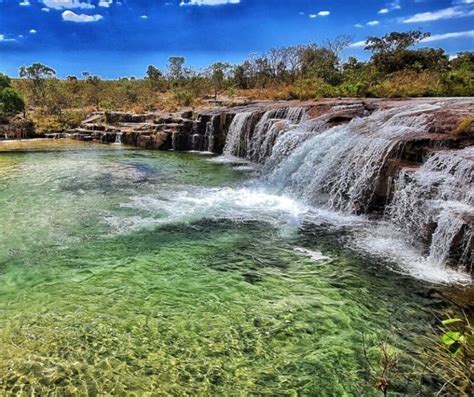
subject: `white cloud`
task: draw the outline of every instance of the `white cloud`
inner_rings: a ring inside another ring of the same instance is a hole
[[[364,40],[360,41],[358,41],[353,43],[349,45],[349,48],[358,48],[365,47],[366,45],[366,41]]]
[[[22,6],[30,6],[31,4],[29,0],[24,0],[20,2],[19,5]]]
[[[474,38],[474,30],[469,30],[471,31],[452,32],[441,34],[437,34],[427,37],[420,42],[424,43],[439,41],[449,39],[465,37]]]
[[[37,30],[33,29],[32,29],[28,32],[31,34],[36,34],[37,32]]]
[[[401,9],[400,2],[400,0],[394,0],[386,5],[385,7],[381,8],[378,12],[378,14],[386,14],[392,11]]]
[[[146,19],[145,20],[150,18],[146,15],[143,15],[139,17],[142,19]]]
[[[456,6],[436,11],[432,11],[421,13],[416,14],[401,21],[406,24],[413,23],[429,22],[446,19],[450,19],[464,17],[474,15],[474,9],[471,8],[467,9],[463,7]]]
[[[113,3],[113,0],[100,0],[98,4],[99,7],[109,8]]]
[[[72,11],[68,10],[67,10],[62,13],[62,17],[64,21],[70,22],[81,23],[95,22],[100,20],[103,19],[102,15],[97,14],[93,15],[77,14]]]
[[[375,26],[380,24],[381,23],[377,20],[375,20],[367,22],[367,25],[370,26]]]
[[[363,25],[359,23],[358,23],[354,25],[354,27],[359,28],[363,28]]]
[[[76,8],[85,9],[92,9],[96,7],[94,5],[84,1],[78,0],[42,0],[43,3],[46,7],[56,9],[58,10],[63,9],[72,9]]]
[[[40,9],[45,12],[49,12],[51,10],[49,8],[45,7]]]
[[[1,34],[0,35],[0,42],[12,42],[17,40],[10,38],[6,38],[5,35]]]
[[[186,1],[185,0],[181,1],[180,6],[213,6],[229,4],[239,4],[241,0],[190,0]]]
[[[309,18],[312,18],[313,19],[318,17],[319,16],[323,17],[331,15],[329,11],[320,11],[316,14],[309,14]]]

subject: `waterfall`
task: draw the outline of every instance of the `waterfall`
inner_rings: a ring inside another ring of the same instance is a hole
[[[291,108],[280,108],[267,111],[264,114],[257,124],[253,133],[248,140],[246,157],[253,162],[263,163],[270,154],[273,144],[271,145],[282,132],[283,123],[278,127],[274,128],[274,125],[282,120],[288,121],[287,128],[289,124],[296,124],[301,121],[305,114],[305,108],[301,107],[293,107]],[[262,150],[263,146],[266,148]]]
[[[212,152],[216,151],[215,150],[215,139],[216,127],[216,123],[219,119],[219,115],[213,115],[208,123],[207,122],[205,134],[205,139],[207,143],[207,151]]]
[[[349,124],[332,127],[309,138],[298,130],[299,137],[303,136],[303,142],[299,145],[281,162],[272,157],[268,162],[280,164],[268,174],[269,186],[276,186],[280,191],[300,197],[306,202],[312,204],[324,205],[330,208],[352,213],[366,213],[373,202],[374,193],[377,189],[380,177],[387,158],[398,146],[404,136],[421,132],[426,122],[425,112],[436,109],[432,106],[420,105],[414,108],[401,108],[379,111],[368,117],[352,120]],[[275,150],[275,156],[281,156],[281,150]],[[294,138],[295,132],[289,131],[290,136]],[[285,133],[280,139],[287,140]]]
[[[474,148],[448,150],[435,146],[438,151],[430,155],[422,165],[405,168],[395,163],[407,142],[427,133],[431,125],[432,113],[440,109],[440,104],[419,104],[378,110],[369,115],[361,105],[336,106],[318,117],[309,119],[304,108],[281,108],[264,112],[243,112],[235,116],[228,131],[224,154],[245,158],[262,165],[262,183],[274,193],[289,195],[317,208],[351,214],[369,214],[378,211],[378,218],[393,231],[393,226],[400,230],[414,248],[424,247],[424,257],[433,265],[463,265],[465,269],[471,270],[473,254],[474,204]],[[337,119],[352,120],[344,125]]]
[[[229,156],[245,156],[246,140],[246,135],[248,131],[248,125],[249,121],[252,116],[252,112],[243,112],[235,115],[229,128],[227,136],[226,143],[224,149],[224,154]]]
[[[115,141],[114,143],[118,145],[122,145],[122,139],[123,133],[121,132],[117,132],[115,137]]]
[[[244,112],[236,114],[229,128],[224,151],[224,155],[229,155],[242,157],[257,163],[263,163],[270,156],[275,142],[277,138],[289,129],[290,125],[299,123],[303,118],[305,114],[305,108],[301,107],[294,107],[292,108],[280,108],[267,111],[263,114],[256,125],[252,121],[259,116],[259,112]]]
[[[393,223],[406,232],[407,236],[414,236],[429,244],[429,258],[434,263],[441,264],[449,261],[453,251],[458,251],[455,260],[467,265],[472,261],[473,255],[472,231],[474,208],[474,147],[469,147],[463,150],[451,151],[442,151],[432,154],[420,168],[401,172],[397,181],[393,199],[387,211],[387,216]]]

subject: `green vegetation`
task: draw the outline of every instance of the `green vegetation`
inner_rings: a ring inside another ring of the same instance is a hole
[[[148,67],[144,78],[126,77],[115,80],[105,80],[88,72],[83,72],[81,77],[70,76],[62,80],[57,78],[55,70],[39,63],[21,67],[19,73],[20,79],[12,81],[13,88],[24,98],[32,119],[40,126],[39,132],[70,128],[75,125],[70,116],[75,121],[84,113],[99,110],[118,110],[142,112],[159,110],[174,111],[183,106],[202,106],[212,99],[232,103],[235,96],[251,99],[310,99],[328,97],[393,97],[446,96],[474,96],[474,52],[461,52],[453,60],[440,48],[412,48],[430,35],[417,30],[402,33],[394,32],[381,37],[368,37],[364,48],[373,54],[366,63],[351,56],[343,62],[341,55],[344,49],[351,45],[351,38],[343,36],[328,40],[321,45],[311,44],[271,49],[263,54],[251,56],[238,65],[218,62],[205,69],[197,70],[187,67],[185,58],[180,56],[170,57],[166,72],[152,65]],[[3,95],[9,104],[5,111],[13,113],[22,110],[22,101],[10,88]]]
[[[10,116],[21,112],[24,110],[25,104],[23,100],[19,94],[11,87],[11,82],[10,78],[0,73],[0,116]]]

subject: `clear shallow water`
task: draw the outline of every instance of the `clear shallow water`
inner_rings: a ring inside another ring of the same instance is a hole
[[[417,335],[424,334],[443,308],[434,286],[390,271],[385,263],[349,249],[349,236],[356,220],[311,210],[290,199],[248,187],[245,174],[195,154],[166,153],[73,142],[42,142],[0,145],[0,365],[0,392],[70,395],[98,394],[175,395],[257,394],[278,395],[375,395],[368,382],[362,343],[363,335],[369,342],[384,339],[416,360],[421,347]]]

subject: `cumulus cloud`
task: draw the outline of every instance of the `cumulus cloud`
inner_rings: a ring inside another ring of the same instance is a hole
[[[96,22],[104,18],[103,17],[103,16],[98,14],[94,15],[77,14],[72,11],[68,10],[67,10],[62,13],[62,17],[64,21],[70,22],[81,23],[85,23]]]
[[[31,34],[36,34],[37,32],[37,30],[33,29],[32,29],[28,32]]]
[[[367,25],[370,26],[375,26],[380,24],[381,23],[377,20],[375,20],[367,22]]]
[[[22,0],[24,1],[20,1],[19,5],[22,6],[30,6],[31,4],[29,0]]]
[[[378,13],[379,14],[385,14],[389,12],[389,9],[387,8],[383,8],[379,10]]]
[[[180,6],[213,6],[229,4],[239,4],[241,0],[188,0],[184,0],[180,2]]]
[[[466,37],[470,38],[474,38],[474,30],[469,30],[471,31],[451,32],[445,33],[432,35],[421,40],[422,43],[427,43],[431,42],[444,40],[449,39]]]
[[[474,9],[459,6],[455,6],[435,11],[430,11],[416,14],[401,21],[406,24],[415,23],[429,22],[441,20],[465,17],[474,15]]]
[[[359,23],[358,23],[354,25],[354,27],[359,28],[363,28],[363,25]]]
[[[92,4],[88,2],[79,0],[42,0],[43,3],[46,7],[56,9],[58,10],[63,9],[73,9],[77,8],[84,9],[92,9],[96,7]]]
[[[142,19],[146,19],[145,20],[150,18],[146,15],[143,15],[139,17]]]
[[[100,0],[98,4],[99,7],[109,8],[113,3],[113,0]]]

